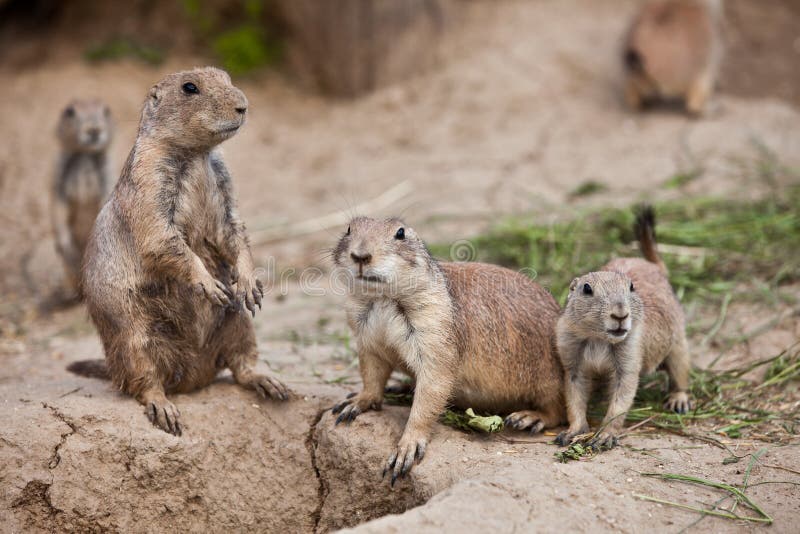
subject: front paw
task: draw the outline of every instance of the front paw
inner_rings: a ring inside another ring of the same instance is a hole
[[[682,391],[671,392],[664,404],[664,408],[669,411],[681,414],[685,414],[692,409],[692,404],[687,392]]]
[[[617,433],[613,431],[605,430],[596,433],[588,442],[587,445],[597,450],[610,450],[619,444],[619,439]]]
[[[263,286],[260,280],[256,278],[252,272],[247,273],[240,273],[237,279],[235,293],[236,301],[239,306],[248,310],[255,316],[255,307],[261,308],[262,299],[264,294]]]
[[[374,399],[366,397],[362,394],[350,394],[347,399],[332,408],[332,414],[339,414],[334,425],[344,422],[349,423],[353,421],[357,416],[366,411],[373,410],[381,410],[382,403],[380,399]]]
[[[557,445],[562,446],[569,446],[573,441],[576,437],[580,436],[589,432],[588,426],[584,426],[574,430],[569,430],[563,431],[556,437],[555,441]]]
[[[412,469],[415,460],[422,461],[428,441],[423,437],[407,437],[404,435],[398,444],[396,450],[389,458],[386,465],[383,470],[382,479],[387,473],[391,473],[391,478],[390,483],[392,487],[397,479],[405,476]]]
[[[204,295],[209,301],[218,306],[226,306],[230,305],[231,295],[226,285],[206,272],[206,275],[192,281],[192,284],[198,294]]]
[[[179,419],[180,413],[174,404],[166,400],[161,401],[151,401],[146,404],[146,414],[151,423],[168,433],[178,436],[182,436],[182,426]]]

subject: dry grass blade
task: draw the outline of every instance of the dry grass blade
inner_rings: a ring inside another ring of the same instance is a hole
[[[633,495],[641,499],[691,510],[699,513],[743,521],[771,524],[774,520],[760,506],[749,498],[743,491],[736,487],[728,484],[685,475],[669,473],[642,473],[642,476],[658,478],[665,480],[672,480],[696,484],[725,491],[734,499],[734,505],[730,511],[699,508],[675,502],[658,499],[654,497],[637,494]],[[744,516],[735,513],[735,508],[738,503],[744,504],[759,516]],[[745,488],[749,473],[749,467],[745,477]],[[753,463],[757,458],[755,453]]]

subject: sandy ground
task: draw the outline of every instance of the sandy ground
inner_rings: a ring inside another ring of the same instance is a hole
[[[299,499],[321,499],[294,528],[301,531],[348,526],[432,500],[426,505],[363,527],[369,531],[436,530],[450,520],[506,532],[551,528],[556,522],[582,532],[598,527],[631,533],[644,525],[675,533],[698,519],[696,514],[634,499],[633,492],[708,504],[717,499],[703,490],[642,478],[639,473],[658,469],[741,483],[743,464],[722,465],[726,451],[679,437],[630,436],[626,447],[592,461],[562,466],[552,461],[552,444],[516,444],[467,436],[439,427],[427,457],[405,488],[390,493],[372,477],[400,431],[408,409],[394,408],[366,416],[348,432],[328,429],[332,420],[320,410],[359,384],[340,301],[323,280],[304,286],[298,281],[307,266],[328,267],[324,254],[342,228],[317,224],[311,233],[293,236],[300,224],[334,212],[348,212],[398,186],[410,185],[408,194],[369,215],[400,214],[430,241],[455,242],[486,228],[502,214],[533,213],[544,222],[590,205],[626,205],[634,200],[709,194],[737,197],[756,195],[762,184],[747,182],[743,168],[764,155],[764,147],[785,165],[800,167],[800,112],[787,92],[786,99],[720,94],[704,120],[691,120],[668,110],[633,117],[621,106],[616,51],[632,1],[570,0],[478,3],[467,25],[451,38],[441,70],[354,101],[331,101],[298,91],[284,76],[270,73],[236,82],[250,99],[252,114],[245,129],[223,147],[238,190],[241,212],[258,244],[253,251],[272,282],[263,311],[255,318],[262,357],[314,405],[279,411],[280,424],[303,426],[296,434],[310,443],[311,459],[297,457],[284,482],[269,479],[268,488],[279,493],[285,485],[312,483],[313,491],[299,490]],[[119,169],[135,137],[140,105],[148,87],[166,73],[206,62],[198,58],[173,58],[156,70],[130,61],[93,67],[70,57],[19,73],[0,65],[0,189],[0,409],[12,423],[0,436],[0,455],[25,447],[26,420],[42,424],[25,462],[46,462],[42,470],[0,472],[0,480],[14,481],[0,504],[21,503],[9,513],[15,525],[124,528],[135,522],[79,523],[68,511],[73,504],[94,521],[103,510],[81,508],[64,484],[81,469],[80,455],[49,469],[50,451],[67,433],[50,405],[71,421],[71,430],[109,455],[96,458],[102,466],[113,462],[124,436],[111,427],[134,420],[141,450],[185,451],[197,468],[212,469],[192,446],[155,437],[134,402],[114,394],[102,383],[72,377],[62,369],[70,361],[103,356],[100,345],[82,307],[43,314],[36,306],[60,285],[61,275],[49,229],[48,189],[57,151],[53,133],[60,108],[74,95],[100,95],[110,103],[117,126],[112,158]],[[800,320],[786,304],[764,307],[734,302],[720,336],[749,331],[777,313],[786,312],[771,330],[732,350],[724,362],[731,365],[777,353],[800,337]],[[772,531],[792,532],[800,515],[798,486],[765,485],[752,488],[752,495],[777,518]],[[253,400],[223,381],[198,395],[180,396],[176,404],[194,414],[227,406],[218,396],[234,395],[226,409],[249,410]],[[568,193],[588,179],[606,183],[608,191],[574,201]],[[702,169],[701,177],[678,191],[661,187],[675,173]],[[259,529],[252,517],[209,515],[205,519],[236,528]],[[707,518],[697,528],[719,531],[753,530],[747,524]],[[770,461],[798,470],[797,454],[768,445]],[[172,472],[153,460],[140,471],[167,484]],[[758,466],[752,481],[800,479]],[[245,493],[262,491],[257,475],[237,472]],[[250,440],[246,424],[229,439],[246,456]],[[713,347],[693,350],[695,362],[704,366],[718,354]],[[752,453],[764,444],[731,441],[738,454]],[[189,419],[198,433],[213,432],[213,421]],[[711,324],[715,316],[694,309],[689,318]],[[47,524],[28,511],[47,502]],[[91,412],[105,409],[103,400],[114,405],[110,415],[94,417]],[[160,513],[157,526],[169,525],[170,517],[154,502]],[[288,283],[280,284],[290,268],[296,273]],[[29,420],[19,417],[20,409],[32,412]],[[177,515],[194,513],[186,504]]]

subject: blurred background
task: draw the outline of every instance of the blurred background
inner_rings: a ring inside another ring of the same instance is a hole
[[[279,272],[313,266],[329,269],[326,256],[349,214],[401,215],[446,259],[454,243],[468,242],[467,257],[533,269],[560,300],[572,274],[601,266],[610,254],[632,254],[630,206],[644,200],[655,202],[661,216],[661,235],[674,283],[690,312],[690,329],[705,335],[718,319],[721,303],[744,306],[742,322],[725,321],[734,333],[757,317],[780,317],[772,327],[785,329],[766,353],[797,337],[796,305],[798,273],[797,171],[800,161],[800,3],[795,0],[725,0],[721,23],[725,52],[716,90],[703,117],[690,119],[680,108],[664,107],[636,114],[623,104],[623,36],[641,2],[633,0],[336,0],[196,0],[107,2],[96,0],[0,0],[0,329],[8,351],[19,355],[43,321],[51,328],[42,346],[51,347],[53,334],[77,332],[93,340],[92,330],[80,307],[64,315],[47,307],[51,295],[63,285],[64,274],[55,251],[50,220],[50,191],[59,151],[55,130],[62,109],[71,98],[98,97],[109,104],[116,129],[110,150],[112,174],[116,177],[136,136],[140,107],[149,87],[170,72],[207,64],[225,68],[251,101],[248,125],[223,147],[260,266]],[[288,289],[274,298],[258,322],[263,342],[337,342],[346,332],[341,315],[327,312],[336,300],[311,299],[296,287],[296,273]]]

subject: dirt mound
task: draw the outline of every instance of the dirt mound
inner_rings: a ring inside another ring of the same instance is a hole
[[[188,429],[182,440],[156,430],[145,417],[137,402],[111,392],[105,382],[77,379],[75,391],[62,397],[66,384],[35,390],[13,404],[14,423],[5,427],[0,438],[0,462],[3,472],[2,523],[13,531],[48,530],[103,530],[126,531],[204,530],[209,525],[236,530],[313,532],[318,502],[318,484],[307,442],[326,394],[302,397],[288,405],[260,404],[255,396],[234,385],[221,383],[188,398],[176,397]]]
[[[721,465],[727,452],[676,438],[629,437],[626,441],[634,453],[621,449],[606,453],[589,462],[555,463],[550,437],[529,438],[520,434],[506,433],[488,438],[437,426],[426,459],[392,489],[379,470],[402,431],[409,408],[388,406],[381,412],[365,413],[349,426],[336,425],[327,407],[347,392],[340,387],[295,386],[298,396],[286,404],[260,403],[253,394],[223,380],[196,394],[174,396],[186,424],[182,439],[154,429],[136,402],[113,392],[105,382],[62,375],[61,380],[22,387],[3,386],[4,408],[6,423],[0,432],[0,520],[9,531],[126,531],[130,532],[219,529],[254,532],[321,532],[363,524],[356,532],[439,532],[441,528],[504,532],[545,529],[557,524],[571,530],[585,531],[600,525],[625,532],[645,523],[659,529],[684,527],[698,518],[690,512],[640,502],[637,493],[669,500],[714,501],[719,496],[706,487],[688,488],[639,475],[643,472],[679,472],[703,477],[712,469],[727,480],[741,479],[743,465]],[[776,520],[777,531],[789,530],[795,510],[791,489],[757,484],[773,474],[758,464],[752,471],[748,496],[765,504]],[[708,517],[706,526],[715,530],[747,530],[746,526]],[[789,469],[800,469],[800,455],[782,454],[781,463]],[[756,449],[744,443],[737,453],[743,455]]]

